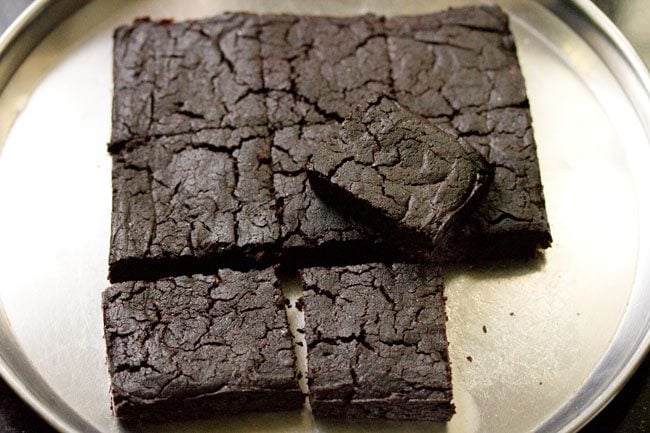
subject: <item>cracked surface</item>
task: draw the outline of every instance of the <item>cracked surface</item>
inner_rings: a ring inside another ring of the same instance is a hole
[[[310,179],[316,191],[330,203],[349,213],[358,215],[359,219],[387,234],[397,230],[396,239],[412,247],[414,242],[428,248],[436,247],[452,225],[468,212],[491,180],[491,168],[477,150],[444,132],[430,122],[396,103],[393,99],[383,96],[362,102],[343,123],[338,144],[330,148],[323,146],[313,152],[309,166]]]
[[[431,120],[450,133],[460,136],[479,150],[495,168],[494,180],[475,212],[442,255],[447,258],[470,258],[478,253],[493,255],[515,253],[549,247],[551,241],[527,96],[506,14],[498,6],[482,6],[450,10],[430,15],[388,18],[385,23],[395,98],[406,107]]]
[[[273,152],[274,183],[278,196],[281,219],[281,245],[284,250],[302,249],[331,244],[353,242],[368,247],[381,242],[376,233],[348,216],[343,215],[316,196],[307,180],[304,165],[315,149],[324,146],[331,146],[338,135],[342,121],[356,104],[371,92],[380,93],[390,92],[391,81],[386,42],[383,32],[383,18],[370,15],[350,18],[281,16],[261,16],[261,49],[263,65],[264,85],[267,90],[266,103],[269,127],[274,131]]]
[[[301,408],[304,401],[294,368],[295,358],[283,303],[284,299],[278,287],[273,268],[244,272],[221,270],[215,275],[196,275],[162,279],[155,282],[131,281],[112,285],[103,294],[104,317],[113,410],[117,416],[128,419],[175,419],[252,410],[289,410]]]
[[[448,420],[455,411],[451,401],[451,380],[445,331],[446,316],[444,308],[443,285],[440,270],[434,266],[406,264],[370,264],[364,265],[328,268],[308,268],[301,271],[304,288],[305,333],[308,350],[308,371],[309,397],[312,410],[316,416],[381,418],[408,420]]]
[[[340,212],[325,201],[321,200],[313,191],[304,168],[306,162],[316,149],[323,147],[330,147],[335,144],[340,128],[338,121],[325,124],[286,127],[274,133],[272,155],[273,183],[280,217],[281,247],[286,251],[322,247],[329,244],[346,243],[357,241],[369,244],[379,241],[380,237],[373,229],[365,226],[348,215]]]
[[[400,258],[376,231],[325,203],[314,193],[303,168],[316,149],[329,146],[354,106],[371,95],[385,94],[478,149],[495,168],[494,179],[473,215],[438,249],[437,260],[473,259],[478,256],[519,255],[550,246],[551,242],[527,97],[506,15],[498,7],[482,6],[456,9],[428,15],[387,18],[374,16],[342,17],[228,14],[204,20],[174,23],[142,21],[116,30],[114,58],[115,84],[111,152],[117,154],[140,143],[172,138],[204,142],[217,131],[235,131],[248,128],[265,130],[270,140],[271,180],[263,197],[271,196],[276,221],[269,225],[268,235],[284,262],[297,265],[331,263],[334,256],[346,263]],[[243,247],[238,240],[226,247],[228,236],[212,236],[214,248],[205,256],[201,244],[193,252],[179,240],[190,230],[204,232],[198,237],[209,238],[203,227],[188,228],[196,218],[180,211],[177,222],[181,230],[164,241],[150,240],[150,218],[142,228],[123,226],[121,256],[132,258],[127,267],[137,273],[148,267],[153,253],[145,247],[160,245],[159,259],[181,259],[183,269],[197,262],[196,271],[211,258],[227,263],[253,262],[260,249]],[[147,194],[137,194],[141,201],[131,207],[148,208]],[[236,237],[225,221],[216,231],[230,231],[230,239]],[[258,238],[259,224],[251,222],[252,238]],[[245,211],[258,218],[255,204]],[[347,249],[357,250],[341,260]],[[273,219],[264,211],[264,221]],[[123,214],[113,218],[124,221]]]
[[[140,21],[133,25],[118,28],[114,35],[114,92],[112,142],[122,142],[137,138],[193,132],[206,128],[260,126],[266,125],[265,98],[259,93],[263,86],[261,69],[260,44],[257,36],[256,17],[244,14],[226,14],[204,20],[175,23]]]
[[[271,16],[261,17],[261,49],[268,124],[283,143],[273,147],[274,183],[292,192],[282,199],[298,204],[289,208],[283,218],[283,232],[288,246],[322,244],[321,236],[344,241],[351,237],[360,242],[381,242],[354,220],[344,225],[339,216],[327,209],[317,209],[322,221],[317,234],[304,231],[294,223],[307,219],[311,206],[318,207],[319,200],[298,176],[285,170],[286,166],[303,167],[314,148],[310,143],[321,145],[328,132],[315,139],[305,136],[305,130],[322,125],[338,125],[361,100],[376,94],[391,95],[407,108],[437,124],[452,135],[459,135],[483,154],[496,168],[493,182],[475,214],[441,251],[438,260],[467,259],[479,255],[498,255],[508,251],[517,254],[551,246],[551,242],[527,97],[506,15],[499,7],[483,6],[455,9],[423,16],[384,18],[371,15],[353,18]]]
[[[111,282],[146,278],[172,273],[187,273],[188,269],[174,269],[191,261],[214,269],[218,263],[240,261],[242,266],[248,261],[264,262],[264,254],[271,249],[279,235],[279,228],[272,191],[272,176],[270,166],[270,140],[251,127],[234,130],[204,131],[200,137],[173,136],[147,140],[142,143],[132,142],[113,156],[113,201],[111,246],[109,259]],[[137,266],[144,260],[148,261],[146,266]]]

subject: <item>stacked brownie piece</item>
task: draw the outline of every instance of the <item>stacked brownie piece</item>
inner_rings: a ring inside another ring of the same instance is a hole
[[[453,414],[441,271],[437,263],[533,252],[551,243],[525,86],[505,14],[497,7],[482,6],[449,10],[431,15],[387,18],[372,15],[348,17],[230,14],[184,23],[139,21],[115,31],[113,127],[109,151],[113,160],[113,199],[109,276],[113,285],[104,293],[103,304],[114,413],[125,419],[172,419],[251,410],[290,410],[302,407],[292,345],[276,273],[278,266],[300,270],[304,291],[310,405],[315,415],[399,419],[447,420]]]

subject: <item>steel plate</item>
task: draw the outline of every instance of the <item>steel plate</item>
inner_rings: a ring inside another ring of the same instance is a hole
[[[409,423],[353,423],[314,421],[308,411],[279,414],[248,414],[187,423],[137,427],[132,431],[243,432],[395,432],[502,433],[576,431],[611,399],[637,366],[650,345],[650,175],[646,167],[650,166],[650,80],[642,63],[615,27],[589,1],[506,0],[497,2],[509,12],[530,99],[554,245],[538,261],[514,261],[451,269],[447,274],[448,328],[457,413],[449,424]],[[11,385],[47,419],[62,431],[130,432],[110,415],[99,293],[106,287],[111,199],[110,160],[104,147],[110,136],[112,29],[139,16],[195,18],[230,10],[348,15],[357,13],[408,14],[434,11],[472,1],[269,1],[95,0],[37,1],[0,40],[0,147],[0,264],[0,372]],[[286,288],[295,297],[300,291],[289,283]]]

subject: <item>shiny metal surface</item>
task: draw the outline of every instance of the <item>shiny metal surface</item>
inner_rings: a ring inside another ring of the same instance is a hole
[[[368,423],[349,425],[332,422],[314,422],[307,411],[284,414],[245,415],[190,423],[143,427],[134,431],[349,432],[374,431],[480,432],[575,431],[607,403],[628,377],[650,345],[650,190],[650,177],[646,168],[650,162],[650,81],[644,66],[615,28],[589,2],[503,0],[499,2],[509,12],[530,97],[542,173],[555,244],[544,256],[533,262],[507,262],[465,269],[450,269],[447,280],[450,352],[458,413],[449,424]],[[4,211],[0,215],[0,372],[22,395],[62,431],[129,431],[110,416],[99,294],[106,284],[110,207],[110,160],[103,147],[109,137],[111,93],[111,32],[114,27],[137,16],[192,18],[230,10],[347,14],[371,11],[390,14],[434,11],[459,2],[450,0],[401,2],[397,8],[391,1],[204,1],[188,3],[180,0],[95,0],[57,27],[57,19],[86,1],[38,2],[0,43],[0,66],[0,85],[12,77],[0,98],[0,200]],[[51,29],[55,28],[13,73],[21,58]],[[294,283],[285,288],[292,297],[300,294]]]

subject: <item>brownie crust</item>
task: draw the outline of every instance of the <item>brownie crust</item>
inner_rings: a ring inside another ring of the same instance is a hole
[[[479,6],[453,9],[428,15],[387,18],[385,22],[395,98],[402,105],[432,121],[451,134],[459,136],[479,150],[494,167],[494,179],[485,196],[469,219],[452,237],[446,249],[441,249],[438,260],[473,260],[486,257],[526,255],[550,246],[552,240],[547,217],[528,98],[507,16],[499,6]]]
[[[304,290],[305,335],[308,348],[308,379],[310,405],[315,416],[354,418],[380,418],[400,420],[423,420],[446,421],[453,415],[451,380],[445,331],[445,313],[442,281],[440,270],[433,266],[401,264],[370,264],[354,266],[327,268],[308,268],[301,271]]]
[[[256,16],[245,14],[223,14],[208,19],[179,22],[139,20],[134,25],[119,27],[114,34],[114,91],[111,142],[115,145],[135,139],[201,132],[205,129],[266,126],[265,97],[259,92],[263,88],[260,52]]]
[[[527,95],[506,13],[494,5],[453,9],[428,15],[385,18],[371,15],[348,17],[228,14],[204,20],[175,23],[142,21],[115,32],[113,130],[110,150],[115,155],[138,142],[179,139],[192,142],[227,130],[236,135],[240,129],[261,129],[267,138],[271,181],[263,180],[276,219],[266,227],[281,261],[298,266],[330,263],[340,255],[340,263],[406,259],[385,243],[385,238],[354,216],[346,215],[319,198],[308,181],[305,166],[316,150],[340,134],[341,123],[361,100],[381,93],[393,97],[398,103],[476,148],[494,167],[494,179],[474,213],[453,233],[434,259],[439,261],[472,260],[485,257],[529,254],[551,243]],[[270,251],[267,246],[258,248],[217,235],[209,252],[193,253],[176,239],[155,257],[144,248],[122,247],[111,260],[113,281],[137,277],[138,272],[151,268],[202,271],[212,261],[229,265],[253,262],[261,250]],[[130,242],[146,246],[151,230],[135,230],[122,226]],[[146,194],[140,194],[138,208],[151,207]],[[191,226],[195,217],[183,217],[177,224]],[[357,256],[344,255],[349,246],[359,251]]]
[[[154,282],[130,281],[112,285],[102,294],[113,412],[119,417],[129,420],[172,420],[254,410],[291,410],[301,408],[305,399],[298,386],[294,353],[281,294],[273,268],[241,272],[223,269],[214,275],[198,275],[162,279]]]

